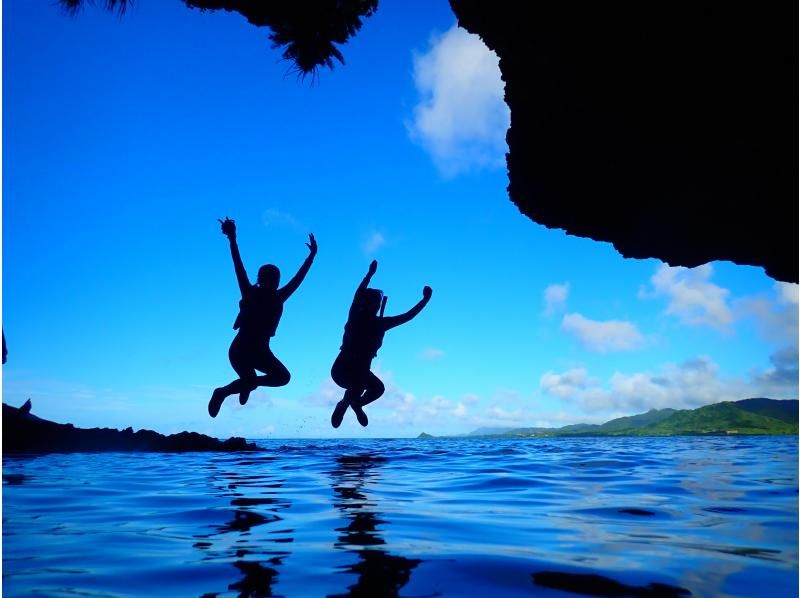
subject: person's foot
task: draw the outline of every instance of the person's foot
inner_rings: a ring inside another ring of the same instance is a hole
[[[356,415],[357,419],[359,423],[362,427],[366,427],[368,424],[368,418],[361,405],[357,403],[352,403],[351,406]]]
[[[248,401],[250,394],[251,391],[247,390],[249,391],[244,391],[239,394],[239,401],[240,405],[245,405]]]
[[[343,418],[348,406],[348,402],[343,399],[337,403],[331,416],[331,424],[334,428],[338,428],[341,425]]]
[[[208,409],[209,415],[213,418],[215,418],[219,412],[219,411],[224,400],[226,398],[222,389],[217,387],[213,393],[208,405]]]

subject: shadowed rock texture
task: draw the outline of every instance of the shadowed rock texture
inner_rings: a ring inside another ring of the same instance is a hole
[[[28,453],[75,452],[182,452],[205,451],[255,451],[260,450],[255,444],[246,442],[244,438],[234,437],[224,441],[193,432],[184,432],[166,436],[147,429],[134,432],[130,427],[122,431],[106,428],[96,428],[88,429],[76,428],[71,424],[61,424],[39,418],[23,410],[2,404],[2,449],[5,454]]]
[[[498,55],[512,122],[507,136],[510,197],[523,213],[544,226],[564,229],[567,233],[610,242],[626,257],[661,259],[673,265],[696,266],[717,259],[764,267],[769,275],[782,281],[798,281],[797,5],[519,2],[515,0],[449,0],[461,27],[478,35]]]

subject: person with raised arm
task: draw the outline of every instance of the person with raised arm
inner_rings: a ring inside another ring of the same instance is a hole
[[[281,361],[277,359],[269,347],[270,339],[274,336],[283,311],[283,304],[296,291],[309,271],[317,251],[317,244],[313,234],[309,234],[309,254],[293,278],[284,286],[279,289],[280,271],[274,264],[262,265],[258,272],[256,285],[250,284],[237,246],[235,222],[227,217],[224,221],[219,220],[224,235],[228,238],[236,276],[241,295],[240,309],[233,327],[238,332],[229,347],[229,360],[239,378],[225,386],[215,389],[208,405],[208,411],[211,417],[216,417],[225,398],[233,394],[238,394],[241,406],[247,403],[250,393],[259,386],[277,387],[286,385],[290,380],[290,373]],[[257,375],[256,370],[264,374]]]
[[[383,316],[387,299],[379,289],[367,288],[377,269],[377,262],[373,260],[370,265],[367,274],[357,288],[349,313],[339,354],[334,362],[331,371],[331,376],[336,384],[345,389],[344,397],[336,405],[331,417],[331,424],[335,429],[340,426],[348,407],[352,408],[361,426],[368,426],[368,418],[363,408],[383,395],[385,387],[381,380],[371,371],[371,364],[383,342],[384,335],[390,329],[409,321],[419,314],[431,298],[432,290],[428,285],[423,288],[423,298],[407,312],[396,316]]]

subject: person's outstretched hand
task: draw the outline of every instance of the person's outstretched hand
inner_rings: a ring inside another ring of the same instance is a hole
[[[432,295],[432,291],[431,287],[427,286],[426,285],[423,289],[423,297],[426,301],[430,299]]]
[[[377,262],[378,261],[374,260],[370,263],[369,269],[368,271],[370,275],[374,275],[377,269]]]
[[[235,239],[236,233],[235,221],[230,219],[226,215],[226,219],[223,221],[220,219],[217,220],[221,223],[221,227],[223,234],[231,240]]]
[[[309,235],[309,242],[307,243],[306,244],[309,249],[310,253],[312,256],[316,255],[318,247],[314,236],[312,232]]]

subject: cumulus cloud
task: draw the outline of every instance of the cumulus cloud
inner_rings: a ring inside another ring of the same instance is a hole
[[[564,331],[576,337],[588,350],[601,353],[616,351],[627,351],[637,349],[643,345],[644,339],[634,324],[626,321],[611,320],[607,321],[597,321],[591,320],[577,313],[570,313],[563,317],[561,327]]]
[[[433,347],[428,347],[423,350],[420,354],[421,358],[427,361],[434,361],[442,358],[446,354],[443,350]]]
[[[392,384],[390,379],[386,389],[390,399],[385,405],[388,410],[387,420],[395,424],[403,426],[421,426],[428,425],[433,421],[446,422],[454,418],[461,420],[469,416],[469,405],[464,401],[454,402],[440,395],[434,395],[428,399],[418,400],[414,395],[401,391]]]
[[[709,282],[714,270],[709,263],[695,268],[675,267],[662,264],[650,280],[652,288],[640,290],[640,298],[655,297],[665,297],[670,301],[664,313],[676,316],[682,322],[689,325],[705,325],[724,332],[729,330],[734,318],[733,313],[727,302],[731,291]]]
[[[596,386],[600,383],[597,379],[589,377],[588,372],[585,368],[574,368],[561,374],[557,374],[552,372],[547,372],[540,378],[540,388],[547,394],[562,399],[568,399],[580,393],[584,392],[587,388]]]
[[[503,99],[504,88],[499,69],[499,60],[478,37],[454,26],[445,33],[433,36],[428,52],[413,56],[413,78],[420,99],[413,112],[413,119],[407,126],[410,137],[428,152],[441,172],[446,176],[452,176],[470,170],[503,166],[507,149],[505,137],[510,121],[510,112]]]
[[[377,252],[381,247],[385,245],[386,241],[385,237],[381,232],[373,230],[368,233],[362,244],[362,250],[365,255],[369,256]]]
[[[678,364],[666,364],[658,374],[645,373],[625,374],[615,373],[610,380],[611,394],[621,407],[638,409],[662,408],[666,407],[679,408],[691,408],[726,400],[736,400],[748,397],[747,386],[743,380],[733,379],[723,379],[720,375],[718,366],[708,357],[700,357]]]
[[[754,373],[753,378],[754,387],[757,395],[772,398],[798,398],[798,377],[800,373],[798,366],[799,352],[796,344],[778,350],[770,356],[771,367],[763,371]]]
[[[582,369],[575,369],[559,374],[548,372],[540,379],[540,389],[546,394],[577,405],[586,412],[613,412],[630,414],[643,412],[653,408],[659,409],[664,408],[686,409],[726,400],[737,400],[752,396],[752,385],[743,380],[721,378],[718,366],[707,357],[699,357],[679,364],[667,364],[658,372],[614,373],[605,385]]]
[[[570,287],[570,283],[566,282],[561,284],[551,284],[545,289],[544,294],[545,308],[543,312],[544,316],[550,316],[565,309]]]
[[[744,298],[737,302],[737,311],[741,317],[753,317],[761,335],[768,341],[776,345],[792,345],[797,346],[798,330],[798,284],[778,282],[774,286],[774,297],[758,296]]]
[[[744,298],[737,303],[737,310],[742,317],[753,317],[760,335],[776,348],[770,357],[771,366],[765,370],[753,373],[753,382],[757,393],[761,396],[784,398],[796,397],[798,392],[798,284],[778,282],[774,286],[774,297],[757,296]]]
[[[799,285],[795,283],[777,282],[775,285],[775,289],[781,303],[797,307],[800,300],[799,295]]]
[[[480,396],[471,393],[466,395],[462,398],[462,402],[467,406],[472,406],[478,404],[480,401]]]
[[[387,423],[394,427],[410,429],[423,429],[434,421],[446,425],[456,420],[460,421],[468,419],[471,415],[470,408],[480,400],[476,395],[466,395],[459,401],[450,400],[440,394],[425,398],[420,398],[397,385],[390,371],[382,370],[379,365],[373,371],[381,379],[385,386],[384,396],[368,407],[369,417],[373,423]],[[329,410],[342,398],[344,391],[335,384],[332,379],[328,378],[322,381],[318,389],[303,398],[303,403],[316,407],[323,407]]]
[[[318,390],[303,398],[303,402],[314,406],[333,407],[343,396],[344,390],[334,383],[330,377],[322,381]]]

